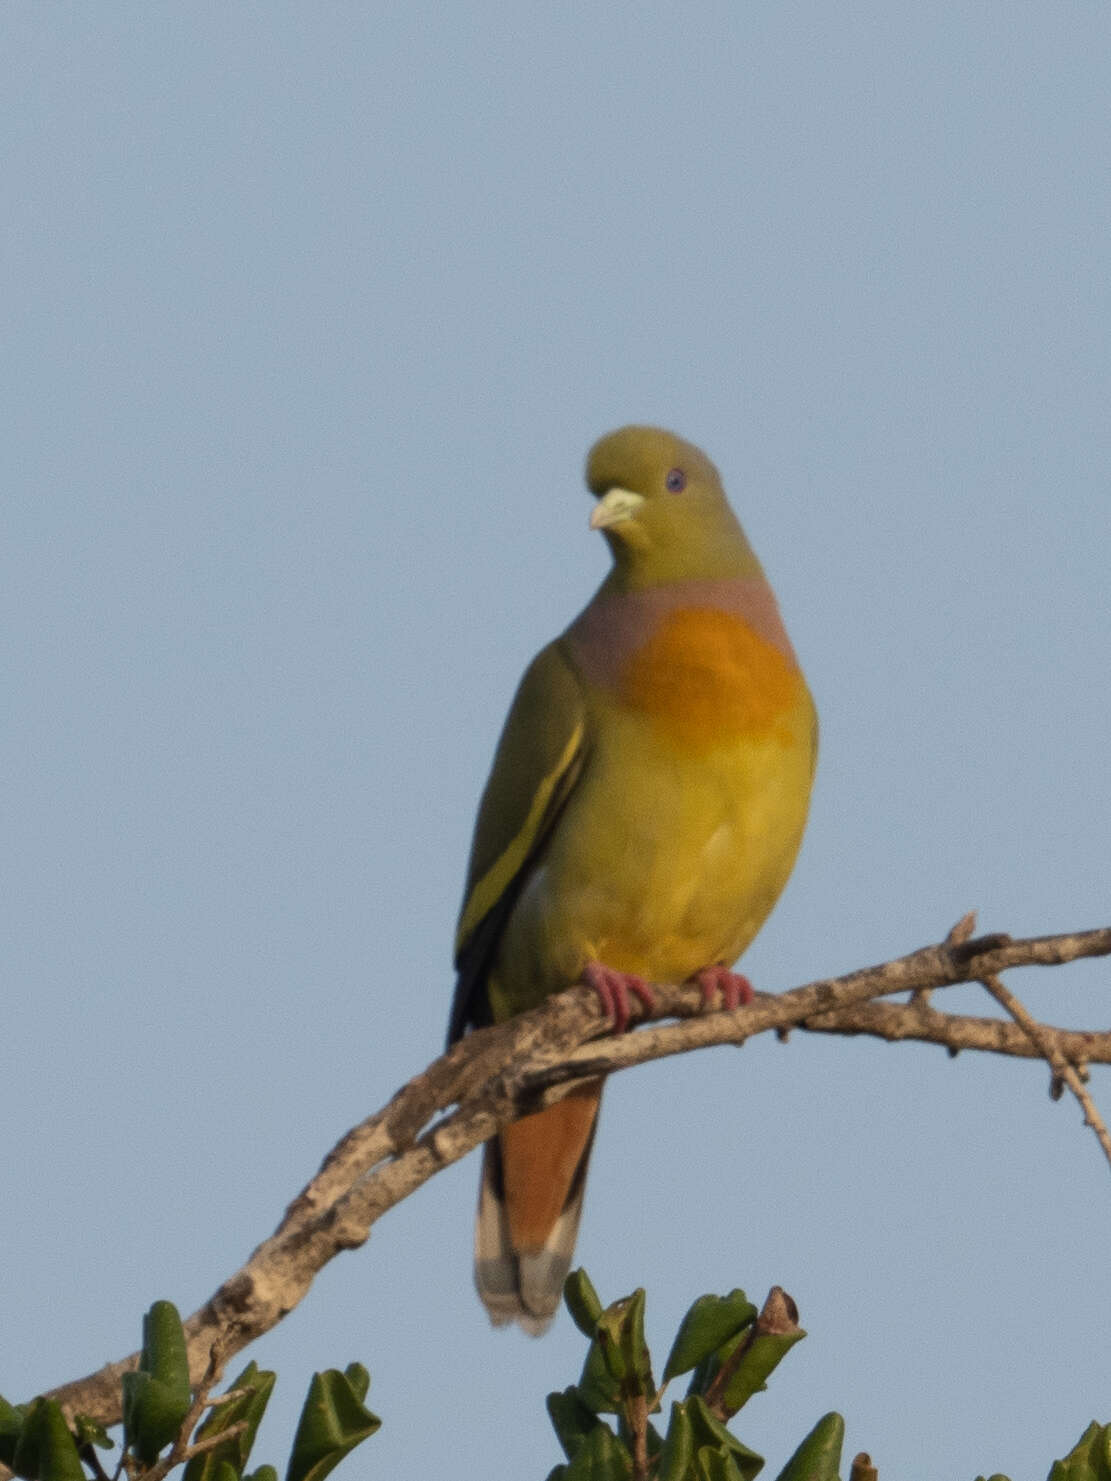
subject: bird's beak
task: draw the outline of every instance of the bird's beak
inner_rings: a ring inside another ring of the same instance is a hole
[[[609,489],[599,501],[590,517],[589,526],[592,530],[604,530],[626,521],[635,516],[645,502],[644,496],[618,486]]]

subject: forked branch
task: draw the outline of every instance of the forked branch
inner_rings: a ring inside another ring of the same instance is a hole
[[[759,1033],[793,1028],[942,1044],[946,1047],[1049,1059],[1058,1078],[1082,1080],[1087,1063],[1111,1063],[1111,1034],[1038,1026],[1038,1037],[1016,1023],[946,1014],[928,1005],[927,991],[973,980],[988,983],[1015,966],[1058,965],[1085,957],[1111,954],[1111,928],[1022,941],[998,935],[965,941],[958,929],[944,942],[887,963],[768,996],[735,1011],[705,1012],[699,986],[655,987],[656,1019],[680,1019],[610,1038],[593,990],[577,985],[509,1023],[473,1033],[403,1087],[384,1108],[347,1133],[326,1157],[319,1172],[291,1203],[279,1227],[186,1323],[191,1370],[199,1382],[216,1344],[226,1360],[272,1327],[304,1298],[316,1273],[340,1251],[362,1245],[377,1219],[447,1165],[459,1159],[503,1126],[565,1095],[573,1081],[713,1044],[739,1044]],[[137,1353],[52,1391],[70,1415],[81,1412],[108,1426],[119,1421],[120,1374],[137,1366]],[[909,990],[917,994],[909,1004],[891,1004],[876,1000]]]

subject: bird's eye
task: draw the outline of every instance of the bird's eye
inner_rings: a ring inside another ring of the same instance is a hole
[[[687,482],[686,475],[681,468],[676,467],[671,469],[666,476],[665,485],[668,491],[674,493],[682,492]]]

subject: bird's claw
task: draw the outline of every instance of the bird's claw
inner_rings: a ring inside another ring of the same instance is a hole
[[[702,989],[704,1010],[709,1008],[717,991],[721,993],[723,1009],[730,1010],[751,1003],[755,995],[752,985],[744,975],[731,971],[719,963],[704,968],[695,974],[694,979]]]
[[[596,991],[604,1016],[613,1019],[613,1032],[622,1033],[628,1028],[630,1015],[630,995],[636,997],[648,1013],[653,1012],[655,1007],[653,993],[641,977],[610,968],[595,960],[586,964],[582,975],[584,982]]]

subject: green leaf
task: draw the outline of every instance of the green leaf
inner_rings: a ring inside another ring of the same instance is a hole
[[[598,1323],[596,1339],[608,1374],[618,1385],[620,1389],[629,1373],[627,1354],[621,1340],[621,1333],[625,1302],[619,1302],[606,1309]]]
[[[360,1381],[366,1370],[354,1364],[355,1382],[350,1375],[351,1369],[344,1373],[332,1369],[314,1375],[302,1410],[285,1481],[321,1481],[350,1451],[380,1428],[381,1421],[362,1405],[367,1387]]]
[[[753,1394],[766,1388],[766,1379],[793,1346],[806,1336],[804,1329],[796,1328],[793,1332],[779,1333],[764,1333],[754,1337],[743,1354],[722,1395],[722,1406],[730,1414],[736,1413]]]
[[[744,1330],[757,1318],[757,1309],[740,1289],[735,1289],[726,1296],[704,1295],[694,1302],[683,1319],[663,1372],[664,1382],[695,1367],[729,1339]]]
[[[662,1451],[664,1441],[657,1427],[650,1420],[646,1427],[646,1445],[649,1462],[656,1462]],[[657,1403],[652,1412],[659,1413],[661,1406]]]
[[[238,1397],[213,1409],[197,1431],[195,1440],[210,1439],[242,1422],[246,1424],[246,1429],[200,1455],[194,1456],[186,1465],[181,1481],[219,1481],[219,1467],[226,1462],[239,1474],[246,1465],[259,1425],[272,1393],[276,1379],[274,1371],[262,1370],[252,1361],[228,1387],[228,1391],[242,1391]]]
[[[739,1441],[710,1410],[701,1395],[692,1395],[685,1402],[691,1422],[696,1448],[700,1450],[707,1446],[711,1449],[720,1449],[732,1456],[736,1467],[746,1481],[757,1475],[764,1465],[764,1459]]]
[[[710,1447],[703,1447],[697,1453],[695,1459],[695,1476],[698,1481],[744,1481],[743,1474],[736,1464],[733,1458],[728,1452]]]
[[[840,1414],[832,1412],[822,1417],[800,1444],[781,1472],[776,1481],[837,1481],[842,1446],[844,1439],[844,1420]]]
[[[601,1313],[595,1324],[595,1334],[587,1355],[578,1387],[580,1399],[596,1413],[622,1414],[625,1400],[634,1396],[655,1397],[650,1357],[644,1337],[645,1292],[641,1287],[631,1295],[612,1304]]]
[[[586,1272],[580,1268],[570,1273],[564,1283],[563,1294],[565,1303],[574,1323],[583,1335],[590,1339],[594,1337],[596,1324],[603,1310],[601,1301]]]
[[[599,1425],[586,1439],[573,1460],[563,1469],[563,1481],[632,1481],[632,1459],[628,1451],[606,1425]]]
[[[607,1370],[619,1386],[622,1397],[640,1396],[649,1397],[655,1394],[650,1358],[644,1334],[645,1290],[639,1287],[632,1295],[609,1306],[597,1320],[596,1335]]]
[[[695,1449],[694,1432],[685,1404],[673,1401],[667,1434],[660,1454],[656,1481],[685,1481],[692,1467]]]
[[[184,1331],[176,1307],[169,1301],[156,1301],[143,1319],[143,1345],[138,1372],[126,1373],[122,1378],[125,1448],[131,1447],[145,1464],[152,1464],[162,1449],[176,1437],[190,1407],[191,1391]]]
[[[361,1363],[353,1362],[347,1365],[344,1370],[344,1375],[360,1403],[364,1402],[369,1391],[371,1379],[369,1371]]]
[[[0,1462],[11,1467],[18,1442],[26,1417],[27,1405],[13,1405],[0,1396]]]
[[[620,1386],[611,1375],[599,1340],[595,1338],[589,1346],[582,1373],[577,1387],[580,1399],[595,1413],[619,1413],[621,1408],[621,1395]]]
[[[243,1481],[278,1481],[278,1474],[275,1468],[267,1463],[258,1467],[248,1475],[243,1476]]]
[[[0,1395],[0,1435],[11,1436],[18,1434],[26,1417],[27,1405],[13,1405]]]
[[[1074,1457],[1066,1461],[1057,1461],[1050,1470],[1050,1481],[1098,1481],[1098,1474],[1086,1457]]]
[[[38,1481],[86,1481],[75,1441],[67,1426],[60,1407],[55,1400],[38,1398],[28,1406],[19,1436],[14,1448],[12,1468],[18,1475]]]
[[[1111,1426],[1101,1426],[1093,1421],[1084,1432],[1075,1446],[1062,1460],[1056,1462],[1050,1472],[1050,1481],[1111,1481]]]
[[[549,1394],[547,1400],[547,1409],[558,1439],[568,1459],[572,1460],[592,1429],[603,1423],[583,1401],[577,1389],[573,1386],[562,1391]]]

